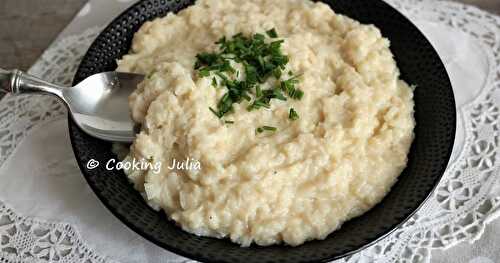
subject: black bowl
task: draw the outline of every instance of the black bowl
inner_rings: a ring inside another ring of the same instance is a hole
[[[297,247],[279,245],[267,247],[258,247],[242,248],[230,241],[196,236],[183,231],[167,219],[165,215],[150,208],[121,171],[109,171],[102,165],[92,170],[86,169],[86,164],[91,158],[103,163],[116,157],[111,151],[111,144],[91,137],[82,132],[70,118],[69,129],[74,152],[80,168],[92,189],[110,211],[132,229],[147,239],[168,250],[184,256],[202,261],[217,262],[324,262],[343,257],[369,245],[388,234],[412,216],[435,188],[446,168],[451,152],[454,140],[456,116],[454,96],[448,75],[437,53],[421,32],[408,20],[396,10],[380,0],[336,0],[325,2],[338,13],[344,14],[364,23],[375,24],[392,43],[391,49],[395,56],[403,78],[409,83],[417,85],[415,96],[416,137],[410,152],[408,165],[391,191],[382,202],[365,214],[345,223],[342,228],[323,241],[311,241]],[[136,4],[120,15],[102,32],[89,49],[82,62],[74,79],[74,84],[95,73],[113,70],[117,67],[115,61],[128,52],[134,34],[144,22],[182,9],[194,2],[185,0],[144,0]]]

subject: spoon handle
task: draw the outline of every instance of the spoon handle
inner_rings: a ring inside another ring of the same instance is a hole
[[[54,95],[62,98],[62,87],[56,85],[45,81],[16,69],[17,70],[8,71],[0,68],[0,91],[4,93],[10,93],[14,95],[21,94],[33,93],[48,94]]]

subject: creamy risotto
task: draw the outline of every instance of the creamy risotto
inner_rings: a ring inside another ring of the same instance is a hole
[[[382,200],[407,164],[407,155],[414,136],[413,91],[399,76],[399,71],[389,49],[389,43],[375,26],[362,24],[332,11],[327,5],[303,0],[199,0],[196,4],[180,12],[147,23],[136,33],[130,53],[118,62],[120,71],[143,73],[148,76],[129,98],[133,120],[142,125],[142,129],[131,147],[127,160],[140,159],[164,163],[161,171],[126,171],[138,192],[142,192],[150,205],[166,212],[168,216],[186,231],[202,236],[227,237],[245,247],[253,243],[264,246],[279,243],[295,246],[313,239],[322,239],[340,227],[345,221],[362,214]],[[265,32],[274,27],[283,41],[282,50],[289,58],[285,72],[292,71],[300,75],[298,86],[305,93],[301,100],[271,100],[270,107],[248,112],[246,101],[235,105],[229,124],[219,119],[209,110],[224,96],[224,89],[214,88],[211,77],[201,77],[194,68],[197,53],[217,51],[216,42],[223,36],[229,38],[239,33],[246,35]],[[187,158],[200,161],[201,170],[165,169],[174,159],[183,161]],[[256,127],[273,126],[277,131],[257,133]],[[301,117],[292,122],[289,117],[290,108],[295,109]]]

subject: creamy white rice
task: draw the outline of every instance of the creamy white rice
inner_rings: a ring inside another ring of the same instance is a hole
[[[197,4],[182,11],[147,23],[136,33],[131,52],[119,61],[118,71],[136,72],[150,75],[129,98],[133,119],[142,125],[142,130],[131,147],[128,159],[147,159],[164,164],[160,173],[149,171],[128,171],[128,176],[138,191],[142,192],[153,207],[160,208],[186,231],[200,235],[226,237],[244,246],[254,243],[264,246],[282,242],[295,246],[313,239],[323,239],[342,225],[345,221],[362,214],[382,200],[407,164],[407,155],[414,136],[413,90],[399,78],[399,72],[389,48],[389,43],[375,26],[361,24],[347,17],[335,14],[327,5],[303,0],[199,0]],[[223,36],[230,37],[240,32],[247,34],[262,33],[274,27],[284,40],[283,51],[291,58],[287,69],[302,74],[299,85],[305,94],[302,100],[272,101],[271,108],[248,112],[245,103],[235,104],[235,111],[230,117],[235,123],[227,126],[209,111],[224,94],[224,90],[211,87],[211,78],[200,78],[193,67],[196,54],[217,49],[215,42]],[[173,159],[182,160],[188,158],[199,160],[202,170],[167,170]],[[278,128],[278,132],[256,134],[255,127],[270,125]],[[300,113],[300,119],[292,122],[287,117],[291,106]]]

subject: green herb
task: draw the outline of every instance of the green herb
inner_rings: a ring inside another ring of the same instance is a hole
[[[295,85],[299,83],[298,76],[296,76],[281,82],[280,87],[281,85],[281,89],[287,93],[287,95],[293,99],[298,100],[302,99],[302,98],[304,94],[302,90],[296,88]]]
[[[276,127],[268,126],[263,126],[261,127],[260,127],[256,129],[256,133],[262,133],[266,131],[274,132],[278,130],[277,129]]]
[[[273,70],[273,75],[274,75],[276,79],[280,79],[282,75],[282,73],[281,69],[277,68]]]
[[[255,96],[258,98],[262,97],[263,94],[260,86],[257,86],[256,88],[256,92]]]
[[[278,36],[277,32],[276,32],[275,28],[271,28],[273,29],[269,30],[266,32],[269,37],[273,38],[277,38]]]
[[[289,119],[293,121],[298,120],[299,118],[299,116],[297,112],[292,108],[290,108],[289,115]]]
[[[227,120],[226,119],[225,124],[234,124],[234,121],[231,121]]]
[[[222,116],[221,117],[217,111],[216,111],[211,107],[209,107],[209,110],[215,115],[219,118],[223,117]]]
[[[201,68],[202,65],[212,65],[221,60],[220,56],[216,55],[218,54],[210,53],[201,53],[196,56],[197,60],[196,64],[195,65],[195,69],[197,69]]]
[[[231,112],[233,109],[233,99],[231,95],[231,92],[227,92],[221,99],[218,103],[217,107],[218,109],[217,115],[221,117],[218,118],[221,118],[227,113]]]
[[[280,89],[273,89],[271,95],[270,93],[270,98],[276,99],[284,101],[288,100],[287,99],[282,93]]]
[[[210,75],[210,71],[206,69],[203,69],[199,71],[200,76],[204,77],[208,77]]]
[[[228,114],[234,112],[234,104],[248,101],[247,111],[263,108],[270,108],[270,104],[273,99],[286,101],[287,97],[297,100],[302,98],[304,93],[296,87],[299,82],[298,75],[287,80],[281,80],[283,73],[289,61],[289,57],[282,53],[282,47],[284,40],[278,39],[277,31],[273,28],[263,34],[257,33],[247,37],[241,33],[235,35],[230,39],[223,37],[216,42],[219,46],[219,52],[204,52],[197,55],[194,67],[201,77],[208,77],[214,74],[212,78],[212,87],[225,87],[227,91],[217,103],[216,108],[209,107],[211,112],[219,118],[222,118]],[[274,88],[263,90],[261,84],[267,82],[272,76],[280,83]],[[238,80],[240,73],[233,68],[232,63],[242,64],[245,75],[244,79]],[[266,41],[266,36],[272,39]],[[292,77],[292,71],[287,72]],[[219,82],[215,76],[220,78]],[[264,127],[260,127],[265,131]]]
[[[156,70],[154,70],[150,72],[147,76],[148,79],[151,79],[156,72]]]

